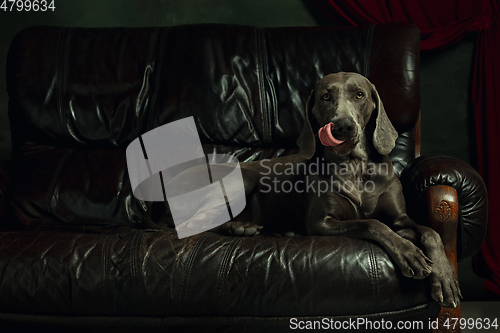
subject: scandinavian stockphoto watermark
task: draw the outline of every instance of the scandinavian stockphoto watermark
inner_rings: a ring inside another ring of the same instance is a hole
[[[225,154],[205,154],[203,150],[193,117],[187,117],[156,128],[145,133],[130,143],[126,150],[127,166],[133,193],[136,198],[145,201],[167,201],[179,238],[191,236],[213,228],[231,220],[243,211],[246,205],[243,177],[237,157]],[[361,163],[327,163],[323,160],[311,161],[307,163],[291,163],[283,165],[265,159],[260,161],[261,169],[260,179],[261,191],[265,193],[273,192],[310,192],[320,194],[333,191],[342,192],[374,192],[376,183],[363,176],[388,173],[389,166],[385,164]],[[301,174],[306,176],[293,182],[280,176],[287,175]],[[317,174],[333,177],[313,178]]]
[[[146,201],[167,201],[174,221],[179,238],[191,236],[213,228],[230,220],[242,212],[246,205],[243,180],[239,162],[235,156],[224,154],[205,154],[203,150],[193,117],[187,117],[156,128],[142,135],[130,143],[126,150],[127,164],[133,195],[138,199]],[[212,166],[224,164],[224,172],[211,172]]]
[[[322,193],[335,192],[365,192],[372,193],[375,189],[375,181],[368,179],[364,179],[368,176],[389,174],[389,165],[386,163],[333,163],[327,162],[322,158],[317,158],[307,163],[273,163],[268,159],[261,160],[260,165],[263,171],[260,172],[260,178],[261,192],[266,193],[272,192],[279,193],[281,192],[286,193],[294,192],[301,193],[316,193],[319,197]],[[287,176],[302,175],[302,179],[290,180],[279,177],[283,175]],[[322,179],[313,176],[318,175],[328,176]]]

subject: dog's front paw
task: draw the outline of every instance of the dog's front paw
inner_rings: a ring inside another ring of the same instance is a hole
[[[224,229],[229,235],[234,236],[242,236],[240,237],[249,236],[255,236],[259,235],[263,227],[249,222],[226,222],[228,223],[224,224]]]
[[[431,286],[431,295],[434,300],[438,302],[440,306],[448,308],[456,308],[460,303],[460,298],[462,297],[457,278],[453,269],[448,261],[445,258],[440,260],[433,265],[433,270],[430,276]]]
[[[430,275],[432,271],[432,267],[429,265],[433,262],[416,246],[412,242],[400,237],[393,247],[386,248],[389,253],[395,262],[400,268],[404,276],[418,279],[422,279]]]

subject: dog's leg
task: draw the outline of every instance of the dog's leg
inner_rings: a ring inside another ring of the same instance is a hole
[[[255,224],[251,222],[236,222],[231,221],[223,224],[211,230],[211,231],[219,233],[225,233],[232,236],[255,236],[259,235],[263,227]]]
[[[251,214],[250,209],[246,208],[231,221],[219,225],[212,228],[210,226],[224,219],[227,221],[228,212],[232,209],[227,202],[221,202],[219,197],[215,197],[208,195],[196,198],[197,200],[178,201],[176,204],[177,211],[190,213],[191,216],[183,223],[175,227],[177,231],[186,234],[208,230],[233,236],[257,236],[264,227],[247,221],[253,221]],[[207,166],[203,165],[185,170],[170,181],[166,186],[169,196],[174,197],[198,189],[199,184],[206,183],[207,170]],[[258,174],[250,170],[243,168],[241,170],[243,181],[244,195],[250,198],[258,182]],[[234,170],[234,166],[210,164],[210,173],[213,181],[217,182],[227,176],[230,172]],[[229,182],[223,184],[226,192],[239,194],[240,184],[236,184]],[[166,207],[166,212],[171,210]]]
[[[400,268],[404,276],[420,279],[426,277],[431,273],[430,260],[421,250],[410,241],[398,235],[386,225],[376,219],[339,221],[328,216],[321,219],[316,220],[316,222],[308,223],[308,234],[313,235],[338,236],[373,240],[379,243],[388,253],[394,261]]]
[[[433,261],[432,270],[430,277],[432,289],[431,294],[432,298],[438,302],[441,306],[449,308],[458,306],[462,296],[457,278],[453,269],[445,255],[443,243],[438,233],[431,228],[419,225],[405,215],[398,221],[395,224],[396,233],[422,247],[424,251],[429,257]]]
[[[221,215],[220,213],[223,207],[218,207],[216,206],[212,209],[207,209],[198,213],[187,221],[176,227],[177,231],[185,231],[185,233],[192,233],[189,231],[194,231],[199,232],[203,230],[199,227],[203,227],[205,231],[211,230],[210,231],[233,236],[255,236],[259,235],[261,230],[263,227],[250,222],[229,221],[213,228],[209,228],[210,222],[215,222],[220,219]]]
[[[393,185],[393,189],[387,192],[379,198],[379,205],[384,208],[389,221],[388,225],[399,235],[415,244],[423,249],[425,254],[433,261],[430,277],[432,290],[431,295],[441,306],[449,308],[459,306],[461,294],[458,281],[453,269],[448,260],[444,251],[444,246],[440,236],[436,231],[431,228],[419,225],[408,217],[406,213],[404,198],[401,192],[401,184],[398,182]]]

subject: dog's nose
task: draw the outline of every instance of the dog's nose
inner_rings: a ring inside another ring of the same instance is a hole
[[[333,123],[335,124],[334,125],[334,131],[344,135],[349,134],[354,130],[354,123],[351,119],[347,118],[343,118]]]

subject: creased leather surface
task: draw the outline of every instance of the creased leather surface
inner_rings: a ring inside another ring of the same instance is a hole
[[[437,185],[446,185],[455,188],[458,196],[461,221],[458,232],[457,244],[459,261],[474,254],[480,249],[486,233],[488,208],[488,200],[486,187],[480,175],[469,165],[458,159],[440,155],[427,155],[414,160],[406,169],[401,178],[405,191],[405,199],[409,202],[416,202],[422,205],[425,192],[429,187]],[[426,210],[416,209],[417,205],[411,205],[411,212],[421,220],[425,218],[422,214]]]
[[[406,130],[417,121],[419,109],[418,45],[419,33],[415,26],[404,24],[356,28],[279,28],[261,29],[250,27],[212,24],[182,26],[170,28],[136,28],[92,29],[35,27],[26,29],[16,36],[9,51],[8,89],[11,102],[9,112],[15,136],[14,147],[23,141],[75,147],[111,148],[126,145],[142,133],[159,125],[189,116],[194,116],[203,142],[252,146],[266,144],[295,147],[295,141],[302,126],[305,102],[316,82],[326,74],[341,71],[355,71],[368,77],[377,87],[389,116],[396,128]]]
[[[99,234],[62,232],[3,232],[0,236],[0,271],[4,273],[0,283],[0,311],[17,313],[101,315],[194,316],[280,316],[341,315],[364,314],[404,309],[430,301],[425,282],[406,278],[396,271],[386,253],[378,246],[362,240],[336,237],[271,237],[237,238],[211,233],[205,233],[180,240],[173,230],[145,230],[131,229],[120,233]]]
[[[412,148],[413,136],[408,130],[417,120],[419,109],[418,46],[418,29],[411,25],[400,24],[353,28],[260,28],[214,24],[156,28],[99,28],[91,29],[44,27],[29,28],[19,33],[13,41],[9,51],[7,80],[9,95],[9,110],[13,139],[13,202],[16,216],[26,226],[48,227],[60,223],[122,224],[131,225],[139,223],[144,213],[144,203],[139,202],[131,195],[123,151],[130,142],[141,134],[160,125],[189,116],[194,116],[202,142],[209,151],[214,148],[241,157],[246,161],[266,157],[274,157],[297,151],[296,141],[304,120],[304,105],[317,80],[328,73],[340,71],[355,71],[366,75],[376,84],[388,114],[402,134],[397,147]],[[398,172],[414,157],[411,149],[395,149],[392,155]]]
[[[410,161],[414,160],[415,153],[414,134],[413,129],[404,132],[401,132],[396,140],[396,144],[394,148],[389,155],[390,158],[393,165],[394,171],[399,178]]]

